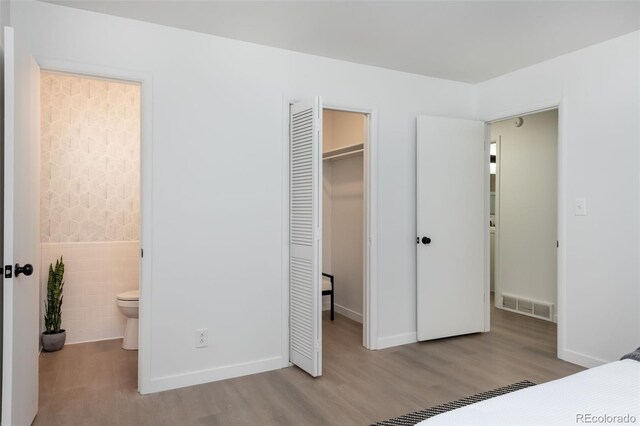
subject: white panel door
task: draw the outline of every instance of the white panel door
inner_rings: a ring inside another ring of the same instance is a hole
[[[5,27],[5,53],[4,62],[5,84],[4,215],[4,262],[5,268],[4,291],[3,334],[2,425],[31,425],[38,407],[39,301],[40,242],[39,235],[39,69],[35,61],[23,45],[15,38],[13,28]],[[19,273],[18,266],[22,267],[32,265],[32,272]],[[10,278],[7,273],[8,266],[13,270]]]
[[[322,226],[322,109],[320,97],[312,100],[297,102],[291,106],[290,113],[290,361],[315,377],[322,375],[322,359],[321,282],[322,248],[321,244]]]
[[[485,331],[485,287],[488,264],[487,254],[489,225],[485,202],[485,186],[488,182],[488,161],[485,156],[484,123],[475,121],[425,116],[419,116],[417,125],[417,340],[427,340]]]

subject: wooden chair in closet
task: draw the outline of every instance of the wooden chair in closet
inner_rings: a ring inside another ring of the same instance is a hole
[[[334,276],[326,273],[322,273],[322,296],[329,295],[330,299],[331,308],[330,317],[333,322],[334,318]]]

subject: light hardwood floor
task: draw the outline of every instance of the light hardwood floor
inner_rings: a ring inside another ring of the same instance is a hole
[[[340,315],[332,323],[325,314],[323,323],[324,375],[316,380],[294,367],[202,385],[142,396],[136,393],[137,367],[137,352],[120,350],[120,340],[71,345],[56,353],[42,353],[40,360],[40,407],[34,425],[191,425],[365,425],[523,380],[540,383],[578,372],[583,368],[556,359],[556,328],[554,324],[493,308],[491,332],[413,344],[377,351],[368,351],[361,346],[362,334],[361,325]]]

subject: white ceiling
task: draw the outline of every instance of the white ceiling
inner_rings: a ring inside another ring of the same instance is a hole
[[[476,83],[624,34],[640,29],[640,1],[386,1],[271,1],[83,0],[46,0],[53,3],[266,45],[365,64],[453,80]]]

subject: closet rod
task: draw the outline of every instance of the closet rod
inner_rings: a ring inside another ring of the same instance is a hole
[[[358,149],[360,150],[351,151],[334,155],[325,157],[323,157],[323,161],[326,160],[331,160],[343,157],[350,156],[355,154],[364,152],[364,149]]]

